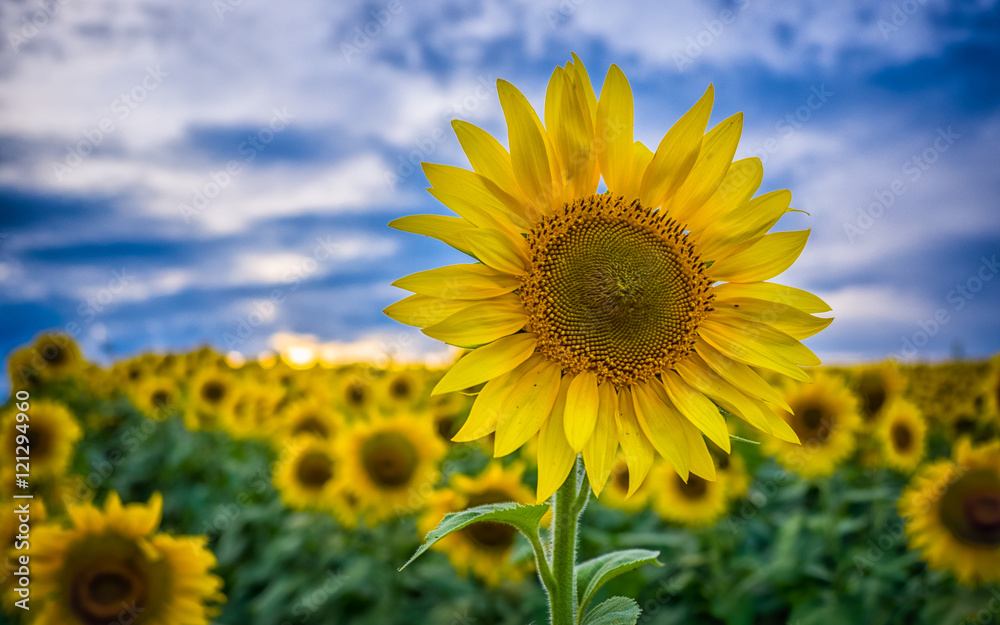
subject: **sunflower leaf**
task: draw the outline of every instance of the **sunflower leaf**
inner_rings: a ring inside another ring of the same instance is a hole
[[[604,601],[584,616],[581,625],[635,625],[641,613],[640,608],[633,599],[617,596]]]
[[[580,564],[576,566],[578,585],[580,592],[580,611],[584,610],[593,598],[598,589],[611,579],[636,569],[646,564],[663,565],[656,560],[661,552],[642,549],[630,549],[608,553]]]
[[[489,504],[445,515],[439,525],[427,535],[425,542],[403,566],[397,570],[401,571],[434,544],[451,533],[462,529],[473,523],[488,521],[511,525],[526,535],[533,536],[537,533],[541,520],[550,507],[548,503],[526,505],[512,502],[508,503]]]

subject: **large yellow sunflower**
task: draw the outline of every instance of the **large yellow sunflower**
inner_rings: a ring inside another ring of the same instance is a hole
[[[493,522],[479,522],[451,534],[434,544],[431,548],[446,553],[457,570],[472,573],[494,587],[504,580],[520,580],[533,570],[533,561],[512,562],[511,557],[518,531],[511,526]],[[522,483],[524,464],[515,463],[505,468],[498,462],[492,462],[481,474],[474,478],[462,475],[454,475],[449,486],[431,495],[428,509],[418,520],[418,531],[423,535],[433,530],[446,514],[482,505],[507,502],[532,503],[535,495]]]
[[[769,439],[764,442],[764,452],[775,457],[783,466],[805,477],[820,477],[832,474],[839,464],[854,451],[856,443],[855,433],[860,426],[856,399],[839,378],[823,373],[817,373],[814,384],[794,384],[786,391],[785,399],[791,410],[776,408],[775,410],[794,430],[801,444],[793,445],[781,440]]]
[[[919,410],[911,403],[901,399],[896,399],[886,409],[886,413],[877,432],[881,450],[883,463],[894,470],[904,473],[912,473],[924,457],[927,425]]]
[[[225,600],[221,593],[222,580],[210,572],[216,561],[203,536],[172,536],[156,532],[161,518],[162,498],[156,493],[148,503],[123,506],[117,494],[111,492],[102,510],[90,505],[70,506],[71,529],[52,522],[34,530],[32,552],[33,590],[41,600],[41,611],[33,622],[37,625],[91,625],[127,621],[139,625],[207,625],[215,611],[211,605]]]
[[[336,443],[337,457],[342,467],[345,491],[356,499],[368,523],[376,523],[394,517],[406,516],[420,511],[426,505],[428,496],[440,477],[438,465],[446,450],[444,443],[434,433],[432,421],[401,414],[396,416],[365,421],[357,421],[346,428]]]
[[[922,558],[934,569],[952,571],[964,584],[1000,583],[1000,468],[1000,440],[974,449],[966,438],[956,445],[954,461],[942,460],[926,466],[912,479],[899,501],[899,511],[906,521],[906,532],[912,548],[920,550]]]
[[[75,445],[81,436],[81,430],[74,417],[65,405],[51,400],[31,400],[27,412],[19,412],[14,404],[6,411],[0,421],[3,456],[5,463],[9,461],[12,469],[16,458],[28,458],[31,478],[58,477],[65,471],[74,451]],[[17,414],[26,414],[27,418],[19,418]],[[25,473],[20,470],[16,473]]]
[[[668,464],[662,461],[656,463],[649,477],[652,496],[652,505],[662,519],[691,528],[698,528],[712,525],[727,512],[730,499],[727,494],[726,484],[722,481],[708,480],[693,474],[685,480]]]
[[[508,127],[509,151],[483,130],[460,120],[453,124],[473,170],[425,163],[431,194],[459,216],[419,215],[393,221],[392,227],[437,238],[479,261],[422,271],[393,283],[414,294],[385,309],[388,315],[452,345],[476,349],[454,365],[434,389],[438,394],[487,382],[456,440],[469,441],[496,431],[495,456],[508,455],[540,431],[547,442],[539,446],[539,499],[547,497],[562,484],[578,451],[582,454],[595,493],[603,488],[621,442],[634,483],[642,483],[657,451],[686,479],[690,473],[714,480],[715,470],[701,434],[729,451],[728,428],[715,403],[780,439],[795,441],[794,432],[766,406],[783,402],[753,368],[770,369],[799,380],[809,380],[800,365],[818,365],[819,359],[798,341],[824,329],[832,320],[812,316],[830,308],[808,292],[767,282],[788,268],[803,250],[809,231],[767,233],[789,209],[790,193],[782,190],[753,197],[762,180],[762,164],[756,157],[732,162],[742,128],[742,114],[733,115],[705,133],[713,102],[712,88],[668,131],[654,152],[633,138],[633,99],[629,83],[618,66],[611,66],[598,99],[583,64],[575,59],[554,70],[545,99],[544,124],[518,89],[500,79],[497,89]],[[564,410],[563,432],[546,434],[555,413]],[[635,408],[628,417],[616,416],[625,400]],[[562,379],[569,381],[565,398],[558,398]],[[602,178],[608,192],[597,192]]]

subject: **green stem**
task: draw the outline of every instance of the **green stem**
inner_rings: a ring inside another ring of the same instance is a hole
[[[571,472],[554,496],[553,511],[552,574],[555,584],[554,592],[550,595],[551,625],[574,625],[576,621],[577,602],[575,560],[579,514],[578,503],[579,494],[577,486],[580,472],[580,460],[578,457],[576,470]]]
[[[555,591],[555,581],[550,568],[547,554],[541,542],[537,528],[533,535],[528,537],[530,543],[534,551],[539,574],[544,587],[548,594],[551,601]]]

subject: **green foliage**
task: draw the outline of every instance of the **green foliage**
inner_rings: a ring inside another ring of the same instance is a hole
[[[580,625],[635,625],[641,613],[640,609],[633,599],[617,596],[604,601],[586,614],[582,620]]]
[[[653,564],[662,565],[656,560],[660,552],[637,549],[609,552],[608,553],[577,565],[577,581],[579,592],[579,610],[584,611],[599,588],[615,577],[636,569],[645,564]]]

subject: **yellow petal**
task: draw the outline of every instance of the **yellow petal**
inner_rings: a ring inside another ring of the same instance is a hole
[[[618,445],[616,418],[618,399],[613,386],[610,382],[605,382],[598,385],[599,403],[598,413],[593,433],[584,446],[582,452],[585,467],[594,493],[599,496],[611,473],[617,453]]]
[[[716,191],[731,166],[742,129],[743,116],[741,112],[723,121],[705,135],[696,161],[684,182],[665,206],[673,219],[685,224]]]
[[[500,457],[510,454],[538,433],[541,426],[550,416],[560,388],[561,378],[561,371],[546,359],[536,356],[525,362],[534,366],[513,381],[511,391],[502,400],[497,424],[494,457]]]
[[[583,63],[575,53],[571,53],[573,61],[567,64],[567,71],[570,75],[573,83],[573,87],[577,95],[581,102],[585,102],[591,118],[592,125],[596,125],[597,97],[588,73]]]
[[[725,177],[717,189],[700,208],[688,218],[687,224],[690,230],[699,232],[699,244],[704,255],[706,242],[716,236],[717,232],[727,233],[734,228],[731,222],[742,223],[754,209],[745,206],[761,184],[763,177],[763,165],[759,158],[753,157],[734,162],[727,172]],[[760,233],[754,232],[753,236]]]
[[[510,155],[498,140],[484,130],[468,122],[460,120],[453,120],[452,125],[461,145],[467,156],[475,172],[491,180],[500,188],[512,193],[519,190],[511,163]]]
[[[549,498],[566,480],[575,462],[577,455],[569,446],[564,433],[564,409],[571,377],[563,377],[557,398],[550,417],[542,425],[539,432],[538,447],[538,468],[537,501],[542,502]]]
[[[397,280],[391,285],[416,293],[446,299],[455,299],[472,300],[489,298],[512,292],[520,286],[520,280],[516,277],[499,272],[483,264],[460,264],[441,267],[416,273]]]
[[[622,184],[618,191],[624,198],[628,202],[639,198],[641,181],[644,173],[650,162],[653,157],[653,153],[640,141],[633,142],[633,156],[631,169],[626,179]]]
[[[485,264],[499,271],[515,275],[522,275],[526,272],[527,260],[524,245],[501,231],[489,228],[475,228],[461,233],[460,237],[470,250],[472,255]]]
[[[775,352],[771,345],[757,337],[713,320],[706,320],[698,330],[699,336],[726,356],[749,365],[761,367],[782,373],[800,381],[809,382],[811,378],[796,363]]]
[[[780,232],[763,235],[746,249],[717,261],[706,270],[712,280],[742,283],[768,280],[785,271],[800,255],[811,231],[807,229],[802,231]]]
[[[495,431],[501,411],[500,409],[503,401],[521,375],[530,370],[534,363],[529,359],[511,371],[487,382],[476,398],[469,415],[466,421],[452,439],[456,442],[467,442],[479,439]]]
[[[525,232],[528,223],[523,216],[524,205],[490,180],[472,171],[450,166],[431,163],[423,163],[423,170],[432,187],[428,189],[429,193],[457,214],[476,226],[493,228],[512,233]]]
[[[550,80],[545,102],[545,124],[554,148],[560,168],[559,174],[563,181],[567,199],[592,195],[596,190],[595,171],[597,167],[597,160],[594,151],[594,133],[586,103],[579,100],[570,78],[562,67],[556,67]]]
[[[654,450],[652,445],[643,433],[640,426],[636,415],[631,393],[628,388],[622,388],[619,392],[619,410],[616,414],[616,422],[619,441],[629,472],[629,487],[627,496],[631,496],[642,483],[652,465],[654,457]]]
[[[663,405],[669,407],[677,417],[675,437],[679,448],[684,455],[691,473],[710,480],[715,480],[715,466],[703,436],[694,424],[678,412],[668,396],[663,385],[655,382],[650,383],[649,387]],[[683,479],[687,480],[686,475]]]
[[[431,237],[441,241],[460,251],[472,255],[469,246],[462,238],[462,233],[472,230],[475,226],[463,218],[438,215],[414,215],[396,219],[390,222],[388,226],[401,231]]]
[[[382,311],[389,317],[403,324],[418,327],[424,327],[436,324],[472,304],[473,300],[448,300],[424,295],[414,294],[387,307]]]
[[[519,299],[515,296],[501,297],[476,302],[434,325],[425,328],[421,331],[428,336],[461,347],[474,347],[486,344],[519,331],[524,327],[527,318]]]
[[[690,172],[700,152],[705,131],[709,120],[714,99],[714,88],[710,85],[698,102],[673,125],[660,142],[651,161],[644,174],[641,184],[640,194],[643,204],[652,207],[658,206],[675,194]]]
[[[821,313],[831,311],[831,307],[819,297],[807,291],[800,289],[769,282],[755,282],[753,283],[725,283],[713,287],[713,292],[719,298],[731,298],[746,297],[778,302],[798,309],[808,313]]]
[[[585,371],[574,376],[569,386],[564,416],[564,425],[566,438],[574,452],[580,452],[593,433],[599,410],[598,378],[593,372]]]
[[[543,127],[534,110],[520,91],[506,81],[497,80],[498,94],[508,127],[508,138],[513,170],[526,199],[539,215],[548,214],[555,204],[561,190],[556,186],[552,164],[555,159],[548,154],[551,150]]]
[[[695,350],[714,372],[743,391],[761,399],[765,402],[779,406],[789,412],[793,411],[780,393],[772,387],[752,369],[748,365],[732,359],[713,347],[702,339],[696,339]]]
[[[703,257],[721,260],[750,246],[741,245],[764,234],[774,226],[785,213],[790,212],[791,192],[787,190],[779,190],[759,196],[732,210],[729,214],[719,216],[699,233],[699,245]]]
[[[599,167],[609,190],[616,194],[620,193],[620,189],[628,182],[632,170],[634,114],[633,97],[631,89],[626,77],[617,65],[611,65],[605,78],[597,108],[596,145]]]
[[[537,342],[537,335],[530,333],[519,333],[498,339],[469,353],[458,360],[441,379],[433,389],[432,396],[465,389],[500,376],[510,371],[528,359],[534,352]]]
[[[713,303],[715,314],[732,317],[735,323],[741,320],[758,321],[780,330],[798,341],[814,335],[829,326],[833,319],[816,317],[789,306],[775,302],[749,298],[730,298],[724,299],[716,298]]]
[[[715,444],[728,453],[730,449],[730,442],[728,429],[725,421],[718,408],[704,395],[687,384],[673,371],[664,371],[662,375],[663,385],[669,398],[678,411],[709,437]]]
[[[649,383],[632,384],[633,405],[640,428],[657,452],[666,459],[682,479],[686,481],[689,475],[688,451],[679,445],[686,443],[686,439],[678,434],[684,430],[681,422],[687,422],[670,403],[662,400]]]

